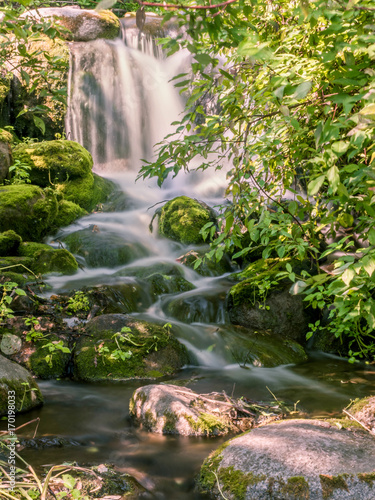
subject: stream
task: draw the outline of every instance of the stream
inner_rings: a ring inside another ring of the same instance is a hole
[[[310,353],[308,361],[297,365],[285,365],[269,368],[249,363],[235,355],[227,340],[235,335],[226,317],[225,296],[230,286],[226,276],[204,277],[177,262],[178,258],[196,247],[189,247],[157,237],[156,227],[151,234],[149,226],[154,211],[165,201],[181,195],[199,199],[214,207],[223,201],[225,172],[181,174],[159,189],[154,179],[134,182],[141,165],[140,158],[152,158],[152,145],[161,140],[182,111],[183,101],[169,80],[183,68],[188,56],[179,53],[166,60],[149,39],[125,31],[122,40],[71,44],[70,99],[67,121],[67,138],[81,142],[93,155],[95,172],[116,182],[124,194],[125,208],[112,212],[95,212],[62,229],[48,241],[63,240],[68,234],[93,225],[108,235],[119,235],[128,242],[140,245],[142,255],[125,267],[146,266],[162,262],[180,265],[186,279],[196,286],[194,290],[176,295],[164,295],[151,305],[142,303],[132,315],[140,319],[162,323],[170,322],[177,337],[189,350],[193,362],[173,378],[164,378],[162,382],[179,384],[201,393],[224,390],[227,394],[259,400],[281,399],[314,417],[338,415],[351,399],[367,396],[375,386],[375,369],[362,364],[350,365],[345,359],[320,353]],[[113,384],[86,384],[63,380],[38,382],[46,402],[42,408],[17,417],[17,426],[40,416],[38,437],[61,438],[54,445],[44,446],[39,442],[21,451],[22,457],[34,466],[76,461],[80,464],[113,463],[122,471],[132,474],[150,492],[141,497],[171,500],[187,500],[200,498],[194,491],[194,477],[204,459],[227,438],[193,438],[153,435],[134,427],[129,418],[129,400],[134,390],[151,381],[137,380]],[[51,288],[48,293],[56,294],[84,287],[125,282],[127,278],[118,273],[124,266],[90,268],[80,256],[82,267],[74,276],[52,276],[46,279]],[[25,426],[18,438],[32,437],[33,429]],[[177,312],[172,316],[168,313],[170,303],[177,300]]]

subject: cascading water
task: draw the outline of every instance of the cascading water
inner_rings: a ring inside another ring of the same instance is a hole
[[[192,364],[172,380],[182,384],[188,379],[197,392],[224,391],[257,399],[269,399],[268,386],[280,399],[298,401],[308,412],[323,414],[334,412],[345,406],[349,398],[367,395],[370,375],[361,366],[355,371],[350,370],[346,362],[334,357],[316,358],[298,366],[286,365],[270,368],[260,367],[260,357],[248,358],[248,339],[247,332],[226,322],[225,296],[229,286],[226,276],[203,277],[179,263],[178,258],[192,248],[151,235],[148,227],[154,210],[148,208],[183,193],[201,199],[212,206],[223,199],[223,179],[216,175],[182,177],[160,189],[153,180],[134,182],[143,158],[152,158],[154,144],[165,136],[172,121],[176,120],[182,109],[181,98],[169,80],[181,71],[185,54],[176,54],[171,58],[161,57],[152,40],[134,31],[126,31],[121,40],[71,44],[70,96],[67,124],[67,138],[78,141],[92,153],[95,171],[116,181],[124,193],[126,209],[106,213],[96,212],[61,230],[55,238],[61,240],[78,230],[94,227],[103,234],[109,248],[112,241],[119,241],[136,248],[136,257],[128,265],[113,267],[107,263],[91,265],[81,256],[83,268],[73,276],[51,277],[49,283],[55,292],[99,285],[137,284],[126,276],[131,267],[146,267],[161,263],[176,266],[195,289],[178,294],[164,294],[154,304],[141,294],[134,316],[154,322],[171,322],[176,336],[186,345],[192,356]],[[198,498],[192,491],[192,479],[202,461],[219,442],[207,440],[148,435],[131,427],[124,419],[132,391],[144,382],[132,381],[116,386],[90,386],[65,382],[41,382],[47,403],[41,411],[42,420],[39,432],[67,436],[84,444],[59,450],[58,460],[113,462],[128,472],[149,475],[142,483],[155,492],[155,498],[187,500]],[[25,449],[23,457],[37,463],[54,463],[53,451],[38,451],[38,458]],[[253,337],[258,349],[270,349],[265,337]]]

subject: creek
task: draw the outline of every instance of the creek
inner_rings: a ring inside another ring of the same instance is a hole
[[[294,403],[312,416],[336,416],[352,399],[368,395],[375,382],[375,371],[364,365],[349,365],[346,361],[334,356],[312,353],[307,361],[298,365],[283,365],[272,368],[261,367],[259,362],[250,363],[234,350],[236,333],[226,318],[225,295],[230,285],[226,276],[203,277],[175,261],[192,248],[160,238],[148,228],[155,209],[164,201],[182,195],[202,200],[212,207],[223,201],[225,174],[220,172],[183,174],[159,188],[154,180],[135,181],[143,158],[152,158],[152,146],[166,135],[172,121],[177,119],[183,108],[182,99],[169,80],[187,66],[188,56],[180,52],[166,59],[150,38],[128,30],[121,40],[71,44],[70,99],[67,121],[67,137],[79,142],[90,151],[94,159],[94,171],[116,182],[120,187],[126,201],[122,207],[113,212],[96,212],[61,230],[53,239],[58,240],[77,230],[95,226],[109,236],[118,235],[142,249],[141,256],[127,266],[147,266],[165,261],[182,267],[185,277],[197,288],[177,295],[164,295],[154,304],[141,303],[132,316],[160,323],[170,322],[178,339],[187,346],[193,361],[176,376],[162,381],[187,385],[197,392],[220,391],[257,400],[271,400],[271,392],[279,399]],[[64,441],[46,447],[40,443],[22,450],[22,457],[33,465],[52,464],[73,460],[79,463],[112,463],[133,475],[152,493],[141,498],[175,499],[184,500],[199,498],[193,491],[194,477],[205,457],[222,442],[224,438],[193,438],[152,435],[134,427],[129,419],[129,399],[136,388],[151,382],[138,380],[114,384],[84,384],[67,381],[41,381],[40,386],[45,398],[45,406],[17,418],[18,425],[40,416],[38,435],[48,438],[58,437]],[[118,271],[124,267],[89,267],[81,257],[82,268],[73,276],[53,276],[47,279],[53,294],[89,286],[129,282]],[[172,317],[169,312],[171,300],[177,304]],[[20,436],[32,436],[32,431],[25,428]]]

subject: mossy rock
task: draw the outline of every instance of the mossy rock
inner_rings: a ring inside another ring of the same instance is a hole
[[[75,203],[67,200],[60,200],[58,206],[58,213],[55,219],[54,223],[57,228],[65,227],[71,224],[79,218],[83,217],[83,216],[87,215],[87,211]]]
[[[108,10],[101,10],[101,11],[82,9],[77,9],[67,6],[65,7],[54,7],[40,8],[36,11],[32,11],[28,12],[28,16],[32,16],[33,19],[44,18],[54,18],[57,24],[65,28],[63,35],[66,40],[80,42],[85,42],[102,38],[107,39],[114,39],[118,37],[120,33],[120,24],[119,20],[115,14]]]
[[[67,373],[67,366],[70,359],[70,353],[64,352],[55,346],[58,345],[62,345],[66,350],[68,347],[67,341],[61,341],[61,339],[55,335],[51,335],[46,339],[34,341],[32,349],[35,349],[27,361],[27,366],[39,379],[54,379],[64,377]],[[50,356],[50,360],[46,358]]]
[[[13,272],[1,272],[1,269],[0,272],[0,281],[1,283],[8,282],[12,282],[17,283],[18,287],[22,287],[27,283],[28,279],[29,278],[24,275],[19,273]]]
[[[73,274],[78,270],[78,263],[72,254],[67,249],[56,249],[46,244],[30,242],[24,242],[19,249],[19,254],[33,259],[31,266],[31,270],[35,273],[42,274],[47,274],[55,272],[68,275]]]
[[[176,340],[168,330],[160,326],[144,321],[139,321],[129,316],[116,314],[97,316],[86,325],[86,331],[89,336],[82,336],[77,342],[74,357],[74,375],[77,380],[92,381],[121,380],[139,378],[157,378],[176,373],[189,359],[185,347]],[[125,360],[118,357],[118,346],[113,336],[123,328],[129,328],[130,332],[125,333],[130,340],[118,339],[122,352],[127,353]]]
[[[118,235],[113,233],[109,233],[94,224],[88,228],[80,230],[70,234],[63,239],[69,250],[73,253],[84,257],[87,265],[91,267],[113,267],[126,264],[138,258],[148,256],[148,251],[139,243],[134,243],[130,242]]]
[[[17,185],[0,186],[0,231],[4,232],[9,230],[13,230],[20,235],[23,240],[30,241],[39,241],[52,229],[58,210],[58,204],[55,195],[49,191],[45,191],[37,186],[26,184]]]
[[[313,498],[317,500],[339,499],[343,498],[369,500],[374,499],[373,486],[375,480],[374,467],[373,441],[368,434],[341,430],[325,421],[302,419],[298,420],[287,420],[260,427],[243,434],[228,441],[209,456],[203,464],[197,482],[197,489],[201,492],[209,493],[214,499],[220,499],[224,496],[229,500],[252,500],[256,498],[292,500],[308,500]]]
[[[170,276],[159,273],[154,273],[143,280],[149,285],[150,294],[154,301],[161,295],[168,294],[173,294],[185,292],[190,291],[196,288],[195,286],[184,278],[180,276]]]
[[[39,388],[35,381],[27,370],[16,363],[15,363],[0,355],[0,415],[4,415],[8,414],[9,404],[10,403],[9,396],[14,396],[15,406],[16,412],[27,411],[43,404],[43,398]]]
[[[95,209],[98,204],[104,203],[112,192],[116,188],[115,184],[107,179],[103,178],[96,174],[89,173],[83,177],[71,180],[65,183],[59,184],[56,185],[57,191],[63,195],[64,199],[75,203],[85,210],[89,212]]]
[[[287,278],[279,279],[277,274],[285,270],[288,262],[296,272],[304,267],[304,264],[288,259],[261,259],[250,264],[243,272],[233,275],[233,279],[242,280],[231,288],[228,295],[228,306],[229,316],[232,323],[260,330],[269,330],[273,332],[302,342],[305,338],[311,318],[304,305],[303,296],[290,294],[291,281]]]
[[[77,179],[86,177],[92,171],[93,161],[90,153],[77,142],[66,140],[53,140],[33,143],[29,144],[19,144],[13,148],[13,153],[14,159],[31,167],[29,173],[31,183],[43,187],[63,183]]]
[[[33,258],[25,256],[9,256],[7,257],[0,257],[0,273],[2,269],[3,270],[8,273],[10,272],[25,275],[32,275]]]
[[[101,314],[116,314],[120,313],[125,314],[137,311],[137,312],[146,310],[152,303],[150,296],[143,283],[139,283],[131,280],[128,283],[115,283],[111,285],[101,285],[91,288],[84,288],[83,290],[90,302],[90,306],[94,306],[99,307]]]
[[[16,255],[19,247],[22,241],[22,239],[16,232],[12,230],[8,230],[0,234],[0,256],[5,256]]]
[[[159,234],[168,238],[184,244],[202,244],[204,241],[200,231],[207,223],[211,222],[215,224],[217,223],[214,212],[211,208],[199,201],[184,196],[180,196],[166,203],[161,209],[159,216]]]

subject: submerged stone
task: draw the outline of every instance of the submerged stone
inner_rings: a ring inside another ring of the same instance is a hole
[[[217,436],[240,431],[227,413],[222,410],[227,408],[214,400],[213,404],[201,397],[188,388],[164,384],[162,385],[149,385],[141,387],[134,392],[130,402],[130,412],[136,422],[148,431],[161,434],[175,434],[187,436]]]
[[[273,499],[292,500],[312,499],[317,500],[335,499],[370,500],[374,498],[375,465],[374,444],[373,438],[369,434],[340,429],[324,421],[323,420],[289,420],[257,428],[228,441],[205,460],[198,479],[198,489],[203,492],[209,492],[214,498],[221,499],[223,493],[228,500],[269,500]]]
[[[112,285],[100,285],[89,289],[85,289],[88,298],[91,303],[100,310],[100,314],[116,314],[120,313],[125,314],[137,311],[142,311],[148,308],[152,302],[149,294],[142,284],[130,279],[130,281],[125,283],[116,283]]]
[[[142,256],[147,256],[148,252],[140,243],[136,243],[129,242],[124,238],[116,234],[107,232],[96,225],[93,225],[85,229],[80,230],[70,234],[64,238],[64,242],[72,253],[77,254],[85,258],[86,264],[91,267],[114,267],[126,264]]]
[[[10,401],[14,402],[15,412],[24,412],[41,405],[43,402],[43,398],[39,388],[32,376],[26,369],[15,363],[0,355],[0,415],[7,415],[10,407]],[[8,396],[12,396],[11,400]]]
[[[161,208],[159,216],[159,234],[166,237],[184,244],[202,244],[204,241],[200,231],[207,223],[211,222],[215,225],[217,222],[214,210],[203,203],[185,196],[180,196],[168,202]]]
[[[109,314],[99,316],[88,322],[86,326],[86,334],[77,341],[74,357],[74,375],[76,379],[88,381],[121,380],[136,378],[157,378],[175,373],[187,363],[189,358],[185,347],[176,340],[167,327],[163,327],[122,314]]]

